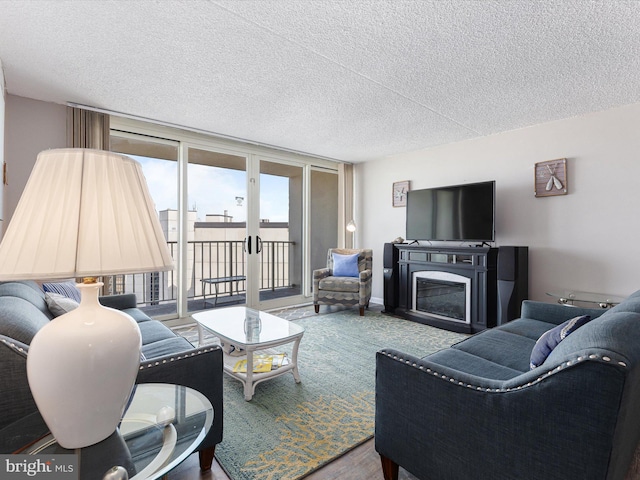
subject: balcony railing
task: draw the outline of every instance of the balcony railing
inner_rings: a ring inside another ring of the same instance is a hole
[[[234,277],[246,277],[246,266],[243,241],[189,241],[188,246],[188,300],[204,299],[214,294],[217,285],[217,296],[230,295],[234,292],[245,290],[245,282],[222,282],[216,285],[201,281],[207,279],[220,279]],[[177,298],[177,272],[173,271],[111,276],[105,280],[110,294],[132,293],[136,294],[138,306],[142,307],[175,302]],[[269,290],[291,287],[291,269],[295,242],[287,241],[262,241],[262,248],[259,254],[259,290]],[[177,242],[167,242],[172,258],[177,258]]]

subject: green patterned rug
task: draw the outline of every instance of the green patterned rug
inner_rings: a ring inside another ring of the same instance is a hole
[[[462,339],[465,335],[441,330],[368,310],[362,318],[356,309],[352,309],[295,320],[305,328],[298,359],[302,383],[296,385],[290,373],[259,384],[251,402],[245,402],[241,384],[225,375],[224,386],[224,440],[216,447],[216,459],[233,480],[276,480],[297,479],[304,476],[372,437],[374,430],[375,353],[380,349],[389,347],[421,356],[445,348]]]

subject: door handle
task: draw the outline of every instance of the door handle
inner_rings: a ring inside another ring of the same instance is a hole
[[[243,251],[246,253],[251,254],[251,236],[247,236],[243,241]]]
[[[256,253],[260,253],[262,250],[262,241],[260,237],[258,236],[256,236],[257,242],[257,249]]]

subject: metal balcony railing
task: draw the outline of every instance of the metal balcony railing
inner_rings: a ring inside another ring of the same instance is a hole
[[[236,283],[222,282],[215,285],[201,281],[205,279],[221,279],[246,276],[246,266],[243,241],[189,241],[188,246],[188,275],[189,281],[188,300],[204,299],[213,293],[216,286],[218,295],[229,295],[234,292],[245,288],[243,279]],[[108,294],[135,293],[137,298],[137,304],[141,307],[175,302],[177,298],[177,271],[173,271],[110,276],[104,279]],[[259,253],[259,290],[272,290],[291,286],[291,271],[295,242],[287,241],[262,241],[262,249]],[[171,254],[174,260],[177,256],[177,242],[167,242]]]

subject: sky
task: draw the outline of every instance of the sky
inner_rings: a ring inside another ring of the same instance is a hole
[[[223,214],[225,210],[233,217],[233,221],[246,222],[246,172],[195,164],[188,164],[188,208],[197,211],[198,220],[204,221],[207,214]],[[158,211],[169,209],[177,209],[177,162],[130,155],[140,162],[152,197]],[[260,219],[268,219],[272,222],[288,222],[289,189],[288,178],[261,174],[260,179],[261,192],[260,211]],[[238,206],[237,197],[243,197],[242,206]]]

